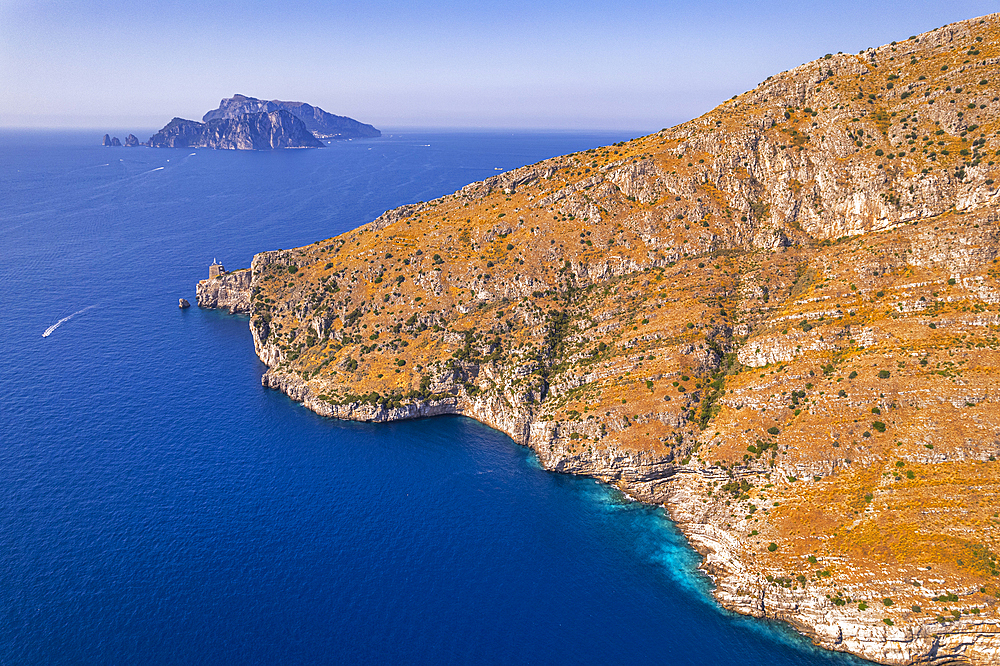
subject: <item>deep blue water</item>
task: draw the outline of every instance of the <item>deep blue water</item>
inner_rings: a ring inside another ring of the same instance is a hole
[[[177,307],[216,256],[230,268],[246,266],[256,251],[302,245],[352,228],[401,203],[433,198],[501,170],[628,137],[605,133],[396,133],[379,140],[340,143],[323,150],[269,153],[101,148],[97,134],[0,132],[0,613],[0,663],[159,664],[501,664],[845,664],[853,661],[819,651],[781,627],[725,614],[711,602],[695,557],[661,511],[630,502],[592,481],[547,473],[507,437],[466,418],[443,418],[385,425],[342,423],[320,418],[259,383],[264,368],[254,356],[246,318]],[[61,319],[89,307],[51,332],[41,333]]]

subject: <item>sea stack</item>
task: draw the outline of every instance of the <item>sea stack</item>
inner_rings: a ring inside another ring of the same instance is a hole
[[[190,305],[189,301],[184,298],[180,298],[179,301],[179,308],[181,309],[185,309],[190,307]]]

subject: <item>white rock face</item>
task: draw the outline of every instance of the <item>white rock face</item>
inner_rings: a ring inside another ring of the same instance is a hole
[[[251,284],[252,273],[250,269],[243,269],[223,274],[216,278],[200,281],[197,286],[197,302],[200,307],[229,310],[233,314],[250,314]]]

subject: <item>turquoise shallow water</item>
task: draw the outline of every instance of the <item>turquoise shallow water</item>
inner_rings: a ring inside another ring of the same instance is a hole
[[[729,616],[712,603],[696,557],[660,510],[635,504],[593,481],[547,473],[507,437],[468,419],[452,417],[382,425],[325,420],[259,385],[263,367],[254,356],[246,320],[211,311],[177,309],[215,256],[230,268],[247,265],[255,251],[306,244],[362,224],[394,205],[444,195],[473,180],[546,157],[616,141],[623,135],[571,133],[388,133],[384,139],[274,154],[100,148],[98,136],[69,133],[0,133],[0,377],[4,386],[0,414],[0,663],[154,663],[453,664],[488,663],[845,664],[852,660],[818,651],[780,626]]]

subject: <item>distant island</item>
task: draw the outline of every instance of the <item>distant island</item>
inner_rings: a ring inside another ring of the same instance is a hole
[[[147,141],[141,143],[132,133],[127,136],[124,144],[116,137],[105,134],[101,145],[112,147],[132,147],[136,146],[244,150],[269,150],[285,148],[317,148],[325,146],[321,139],[380,138],[381,132],[372,126],[347,117],[331,114],[318,107],[303,102],[267,101],[238,94],[220,101],[219,108],[206,112],[201,123],[176,117]]]
[[[149,140],[146,144],[151,147],[211,148],[218,149],[253,150],[267,150],[283,148],[297,148],[324,147],[323,143],[310,132],[302,121],[287,111],[277,111],[245,114],[232,118],[222,118],[203,123],[179,118],[175,118]]]
[[[274,100],[268,101],[237,94],[232,97],[221,100],[219,107],[206,113],[202,119],[206,124],[214,120],[238,118],[245,115],[257,113],[270,113],[276,111],[286,111],[302,121],[308,130],[318,138],[331,139],[378,138],[382,132],[369,124],[365,124],[348,117],[331,114],[318,107],[302,102],[294,102]]]

